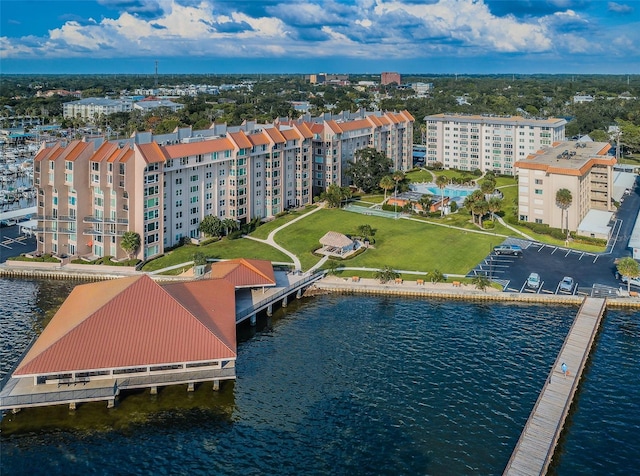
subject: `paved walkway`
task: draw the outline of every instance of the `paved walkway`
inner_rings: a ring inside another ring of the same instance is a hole
[[[290,221],[271,231],[266,239],[261,239],[245,235],[242,237],[267,244],[277,249],[291,258],[294,264],[296,270],[302,270],[301,264],[299,258],[294,254],[275,242],[274,236],[281,230],[312,214],[317,212],[324,207],[320,204],[317,208]],[[311,269],[314,269],[319,265],[317,264]]]

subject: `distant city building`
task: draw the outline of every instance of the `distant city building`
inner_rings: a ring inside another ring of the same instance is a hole
[[[349,84],[349,75],[341,74],[333,74],[320,73],[316,74],[311,74],[307,77],[311,84],[328,84],[345,85]]]
[[[590,95],[574,95],[573,100],[574,103],[581,103],[592,102],[594,101],[594,97]]]
[[[514,175],[514,163],[545,147],[550,147],[555,142],[564,140],[566,120],[553,118],[545,119],[527,119],[520,116],[508,116],[461,114],[438,114],[425,117],[427,150],[426,165],[441,162],[446,169],[494,171],[501,174]]]
[[[134,103],[133,107],[144,112],[148,112],[160,108],[167,108],[174,112],[178,111],[184,108],[184,104],[176,103],[166,99],[160,99],[148,98]]]
[[[247,121],[240,126],[214,125],[210,129],[194,131],[188,126],[173,133],[154,136],[151,132],[136,133],[131,139],[115,141],[63,141],[43,145],[34,160],[34,184],[37,188],[38,252],[84,257],[90,259],[106,256],[122,259],[128,255],[120,247],[123,233],[132,230],[141,236],[141,245],[136,255],[139,259],[148,259],[187,239],[198,240],[204,237],[198,228],[204,216],[211,215],[245,224],[253,218],[269,218],[287,209],[311,204],[314,196],[333,183],[343,186],[350,184],[345,172],[358,150],[369,146],[385,152],[392,161],[394,169],[407,170],[412,166],[413,117],[407,112],[359,112],[317,117],[304,116],[296,120],[282,119],[270,125]]]
[[[292,101],[290,102],[294,110],[302,113],[306,113],[310,110],[312,106],[310,102],[306,101]]]
[[[519,219],[523,221],[545,224],[555,228],[564,228],[568,225],[569,230],[575,231],[581,222],[591,210],[614,211],[612,195],[614,179],[613,167],[617,159],[607,154],[610,146],[607,142],[579,141],[562,141],[545,150],[532,153],[525,158],[517,161],[515,165],[518,176],[518,197]],[[571,191],[572,203],[564,213],[557,204],[555,195],[561,188]]]
[[[388,85],[394,83],[398,85],[402,84],[401,83],[401,77],[399,73],[395,72],[382,72],[381,75],[381,80],[380,84],[383,85]]]
[[[412,82],[411,87],[418,95],[423,96],[428,94],[433,88],[433,83],[428,83],[416,82],[418,83],[413,83]]]
[[[111,114],[121,112],[130,112],[134,106],[132,100],[120,99],[98,98],[86,98],[78,101],[67,102],[63,104],[63,118],[68,119],[79,118],[86,121],[91,121],[101,116],[105,116]]]

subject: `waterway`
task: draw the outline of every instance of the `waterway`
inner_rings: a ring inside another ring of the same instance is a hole
[[[142,391],[126,394],[112,411],[102,403],[81,405],[74,413],[63,406],[27,410],[4,417],[0,439],[0,473],[5,474],[152,474],[191,475],[207,474],[404,475],[501,474],[574,317],[577,308],[414,300],[394,297],[322,296],[294,303],[254,329],[240,328],[237,382],[224,384],[218,393],[205,384],[189,395],[182,386],[163,388],[157,397]],[[609,310],[550,474],[634,474],[640,464],[640,320],[635,311]],[[0,371],[4,375],[53,310],[77,282],[0,279]]]

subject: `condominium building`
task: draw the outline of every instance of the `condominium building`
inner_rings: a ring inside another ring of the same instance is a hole
[[[606,154],[610,147],[607,142],[577,141],[563,141],[546,150],[537,152],[516,163],[518,178],[518,196],[519,220],[544,224],[557,228],[566,228],[575,231],[580,223],[590,210],[613,211],[613,167],[616,162],[616,158]],[[571,203],[565,213],[556,202],[556,195],[559,189],[567,189],[571,194]]]
[[[514,163],[545,147],[549,147],[555,142],[564,140],[566,120],[554,118],[544,119],[528,119],[518,116],[475,115],[467,114],[438,114],[425,117],[427,132],[427,164],[439,162],[447,169],[494,171],[499,174],[514,175]]]
[[[34,179],[38,192],[38,251],[91,258],[110,256],[121,259],[127,256],[120,246],[123,233],[132,230],[140,235],[142,242],[136,258],[148,259],[187,239],[197,240],[203,237],[197,227],[207,214],[245,224],[253,218],[269,218],[287,209],[312,204],[313,196],[330,184],[349,185],[344,172],[356,149],[374,147],[387,153],[397,169],[408,170],[412,160],[411,142],[413,119],[408,113],[361,113],[362,118],[348,119],[349,115],[262,124],[247,121],[240,126],[213,125],[210,129],[198,131],[182,128],[173,133],[155,136],[148,132],[138,133],[130,139],[115,141],[78,141],[43,144],[35,158]]]
[[[121,112],[130,112],[133,107],[133,101],[125,99],[93,98],[86,98],[78,101],[72,101],[63,104],[63,117],[66,119],[80,118],[83,120],[93,120],[101,116],[105,116],[111,114]]]

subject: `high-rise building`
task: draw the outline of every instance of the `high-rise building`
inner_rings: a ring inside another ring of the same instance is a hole
[[[517,162],[519,220],[524,221],[545,224],[555,228],[575,230],[590,210],[613,211],[613,167],[617,160],[607,153],[611,145],[605,142],[581,141],[563,141],[546,150],[537,152]],[[571,195],[571,202],[565,212],[557,203],[556,195],[560,189],[567,189]]]
[[[398,85],[402,84],[401,83],[401,77],[399,73],[395,72],[382,72],[381,75],[381,80],[380,84],[382,85],[386,85],[394,83]]]
[[[544,119],[528,119],[518,116],[508,116],[461,114],[438,114],[425,117],[427,149],[426,164],[439,162],[447,169],[494,171],[499,174],[514,175],[514,163],[541,149],[550,147],[556,142],[564,140],[566,120],[554,118]]]
[[[132,139],[112,141],[64,141],[43,145],[35,157],[34,178],[38,193],[38,251],[90,258],[110,256],[120,259],[127,257],[120,245],[124,231],[134,231],[141,236],[141,245],[136,257],[147,260],[184,241],[203,238],[198,226],[205,216],[212,215],[242,224],[254,218],[269,218],[287,209],[312,203],[313,196],[334,182],[341,186],[349,184],[345,171],[357,150],[370,146],[385,152],[392,161],[395,169],[406,170],[412,166],[413,119],[408,112],[390,113],[361,111],[317,118],[303,117],[296,121],[282,120],[268,125],[249,121],[240,126],[213,125],[210,129],[198,131],[182,128],[173,133],[155,136],[148,132],[137,133]]]

